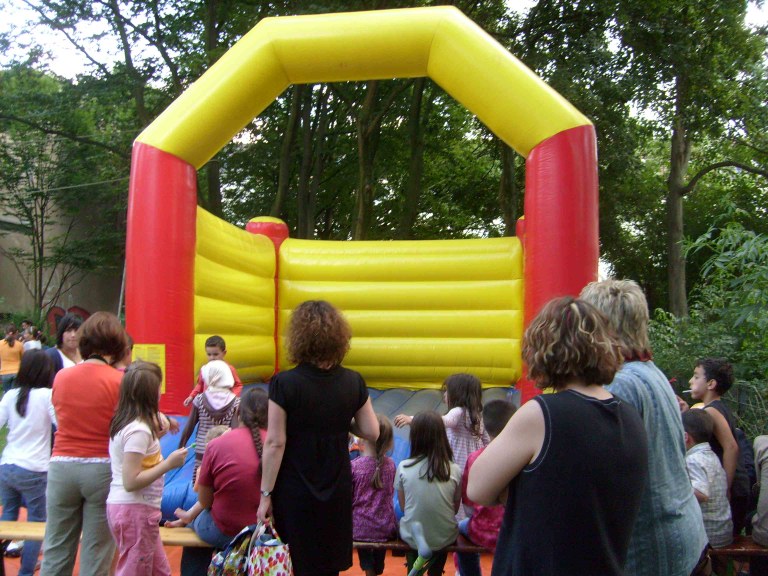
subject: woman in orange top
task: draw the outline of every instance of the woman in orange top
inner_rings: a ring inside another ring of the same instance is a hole
[[[123,373],[109,364],[123,357],[129,344],[124,329],[115,315],[105,312],[96,312],[85,321],[78,331],[80,352],[84,362],[58,372],[53,383],[52,400],[58,422],[48,474],[47,495],[47,518],[41,574],[72,574],[78,547],[80,543],[80,576],[97,576],[109,573],[114,553],[114,545],[106,517],[106,500],[112,479],[108,447],[110,423],[118,402],[120,385]]]
[[[6,327],[6,337],[0,343],[0,379],[4,393],[12,388],[18,372],[23,352],[23,344],[17,340],[18,330],[14,324],[8,324]]]

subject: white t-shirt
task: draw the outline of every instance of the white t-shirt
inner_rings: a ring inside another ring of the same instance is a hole
[[[110,439],[109,448],[112,476],[107,502],[114,504],[144,504],[159,508],[161,503],[164,481],[162,476],[145,488],[131,492],[126,491],[123,485],[123,466],[124,456],[126,452],[143,454],[142,465],[143,470],[152,468],[160,463],[163,459],[158,439],[153,437],[149,426],[137,420],[126,426]]]
[[[37,340],[31,340],[23,343],[23,349],[25,352],[31,350],[38,350],[42,349],[41,342]]]
[[[413,548],[417,548],[417,543],[412,534],[412,524],[417,521],[422,524],[425,539],[432,550],[439,550],[455,541],[459,533],[455,517],[456,505],[460,500],[462,471],[454,462],[450,463],[450,479],[445,482],[432,481],[428,482],[426,477],[427,465],[426,459],[412,466],[413,458],[400,462],[395,477],[395,491],[404,490],[404,514],[399,523],[400,537]]]
[[[51,400],[51,388],[32,388],[28,398],[26,416],[22,418],[16,411],[16,402],[19,392],[18,387],[8,391],[0,401],[0,428],[6,424],[9,429],[6,446],[0,459],[0,464],[14,464],[29,471],[38,472],[44,472],[48,470],[51,454],[51,443],[52,425],[56,423],[54,410]]]
[[[59,349],[56,350],[59,354],[62,360],[62,369],[74,366],[76,365],[75,363]]]

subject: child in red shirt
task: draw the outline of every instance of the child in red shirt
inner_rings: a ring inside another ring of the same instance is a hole
[[[474,543],[491,551],[495,549],[504,514],[504,505],[487,507],[474,504],[467,496],[467,486],[470,469],[474,462],[485,449],[484,447],[471,453],[468,457],[462,477],[462,500],[468,517],[459,522],[459,530],[461,534],[468,538]],[[492,440],[501,432],[516,410],[515,404],[507,400],[492,400],[487,403],[483,409],[483,421],[487,432]],[[462,576],[481,576],[479,555],[474,553],[458,553],[457,557],[460,570]]]
[[[214,335],[206,339],[205,345],[206,355],[209,362],[215,360],[224,360],[227,352],[225,340],[220,336]],[[202,372],[199,372],[196,384],[188,397],[183,402],[183,406],[188,406],[197,395],[201,394],[204,390],[204,382],[202,376]],[[232,391],[236,396],[240,396],[242,388],[242,383],[234,367],[230,364],[228,364],[234,379],[234,385]]]

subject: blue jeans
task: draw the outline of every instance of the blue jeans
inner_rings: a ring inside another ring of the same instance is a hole
[[[0,380],[2,383],[2,390],[3,394],[4,394],[14,387],[17,374],[8,374],[0,376]]]
[[[0,496],[3,508],[0,520],[5,521],[18,521],[19,511],[23,499],[28,512],[27,517],[30,522],[44,522],[46,518],[46,494],[47,472],[36,472],[30,471],[13,464],[2,464],[0,468]],[[39,553],[42,543],[38,541],[26,541],[22,552],[19,576],[33,576]]]
[[[233,537],[227,536],[217,527],[209,510],[205,509],[198,516],[190,526],[201,539],[216,549],[223,549],[227,547]],[[201,548],[184,547],[182,552],[181,565],[181,576],[205,576],[212,557],[211,549]]]
[[[480,555],[477,553],[467,553],[457,552],[457,560],[461,576],[482,576],[480,560]],[[468,528],[470,518],[466,518],[458,523],[459,533],[469,539]]]

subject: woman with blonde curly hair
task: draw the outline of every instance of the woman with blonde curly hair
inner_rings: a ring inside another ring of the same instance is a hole
[[[336,574],[352,566],[352,480],[347,445],[349,431],[373,443],[378,438],[379,427],[365,383],[360,374],[340,366],[349,348],[351,331],[342,314],[326,301],[307,301],[298,306],[292,314],[286,342],[290,360],[298,365],[274,376],[269,386],[268,429],[263,451],[259,519],[264,520],[273,513],[277,531],[290,546],[294,570],[297,576]]]
[[[467,491],[470,499],[482,505],[507,504],[494,559],[493,576],[532,576],[621,575],[647,472],[647,440],[640,416],[632,406],[602,388],[611,381],[621,362],[620,352],[601,313],[585,301],[566,297],[549,302],[524,332],[523,357],[538,388],[550,388],[556,393],[538,395],[514,414],[500,435],[482,453],[471,468]]]

